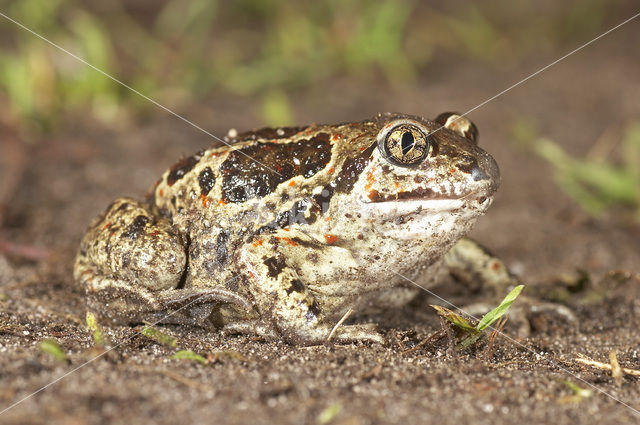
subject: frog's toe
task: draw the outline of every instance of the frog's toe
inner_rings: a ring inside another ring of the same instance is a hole
[[[373,324],[354,324],[352,325],[344,325],[337,328],[327,337],[327,340],[334,341],[341,343],[366,342],[384,344],[386,339],[377,331],[377,327]]]
[[[568,307],[564,305],[556,303],[537,300],[529,300],[522,306],[528,326],[527,330],[529,333],[538,332],[543,332],[551,329],[555,326],[561,325],[568,326],[574,326],[578,321],[574,312]]]

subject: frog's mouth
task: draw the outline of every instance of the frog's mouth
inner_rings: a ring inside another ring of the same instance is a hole
[[[394,194],[384,195],[374,190],[368,192],[365,198],[363,196],[363,202],[372,204],[394,202],[394,203],[415,202],[448,201],[464,200],[465,201],[476,201],[481,204],[483,203],[495,193],[496,188],[490,185],[489,187],[478,189],[458,196],[446,194],[440,194],[427,187],[422,187],[409,191],[401,191]]]
[[[419,214],[423,212],[444,212],[464,209],[479,210],[485,211],[492,203],[494,188],[486,188],[480,189],[458,196],[453,196],[445,194],[438,194],[429,189],[419,188],[412,191],[400,192],[396,194],[384,196],[377,193],[370,193],[362,199],[366,209],[373,209],[384,214]]]

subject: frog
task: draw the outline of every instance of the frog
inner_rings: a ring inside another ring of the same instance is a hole
[[[498,293],[515,282],[504,263],[466,235],[491,204],[501,181],[495,158],[478,146],[479,131],[470,119],[458,113],[445,112],[432,119],[399,113],[382,113],[359,122],[258,129],[242,133],[232,130],[223,141],[182,159],[166,170],[145,199],[119,198],[91,223],[81,242],[74,265],[74,277],[86,291],[88,308],[98,313],[107,324],[161,323],[193,326],[230,333],[251,334],[296,345],[363,342],[385,343],[375,323],[342,323],[351,312],[362,313],[403,307],[423,289],[430,288],[447,273]]]

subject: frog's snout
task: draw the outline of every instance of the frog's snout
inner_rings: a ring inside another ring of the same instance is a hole
[[[470,170],[471,176],[474,181],[481,181],[486,180],[489,185],[489,189],[490,193],[495,192],[499,186],[501,181],[499,168],[494,158],[490,155],[483,152],[483,154],[478,156],[477,160],[474,165]]]

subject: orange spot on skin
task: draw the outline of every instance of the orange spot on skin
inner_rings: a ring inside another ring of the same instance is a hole
[[[327,171],[329,175],[330,174],[333,174],[335,172],[335,168],[333,167],[332,167]]]
[[[283,228],[284,231],[290,231],[290,229],[288,228]]]
[[[373,185],[376,181],[376,180],[375,176],[373,172],[376,169],[373,169],[367,173],[367,183],[365,186],[365,190],[368,191],[370,190]]]
[[[253,272],[249,271],[248,273],[251,277],[252,278],[256,278],[256,276]]]
[[[164,195],[164,193],[163,189],[160,189],[159,192],[158,192],[161,197],[165,196]]]
[[[219,205],[222,206],[226,205],[228,202],[223,199],[222,199],[220,200],[219,201]]]
[[[264,241],[263,239],[258,239],[256,240],[252,243],[253,247],[257,247],[262,245]]]
[[[292,180],[289,184],[289,186],[295,186],[296,183],[295,180]]]
[[[339,239],[339,237],[335,235],[329,234],[325,234],[324,236],[326,241],[328,244],[332,244],[336,243]]]
[[[331,221],[331,217],[329,216],[325,218],[326,223],[327,222]]]
[[[396,182],[395,183],[396,190],[397,189],[401,188],[400,187],[400,183]]]
[[[112,220],[111,222],[109,222],[106,224],[105,225],[103,228],[103,230],[106,230],[110,228],[113,224]]]
[[[293,246],[297,246],[298,244],[298,243],[290,238],[286,237],[281,238],[290,245]]]
[[[449,171],[450,174],[453,174],[457,171],[456,170],[455,168],[451,168]]]
[[[286,242],[290,245],[293,246],[297,246],[298,244],[297,242],[288,237],[276,237],[278,236],[274,237],[278,240],[282,240]]]
[[[377,182],[374,174],[375,168],[371,168],[373,169],[367,173],[367,180],[371,183]]]
[[[375,190],[371,190],[370,192],[369,190],[368,196],[371,201],[376,201],[379,197],[379,192]]]
[[[152,232],[149,234],[154,237],[159,235],[159,231],[156,230]]]
[[[212,200],[212,199],[203,194],[201,194],[200,197],[202,201],[203,207],[206,208],[208,207]]]
[[[501,267],[500,263],[496,262],[494,262],[491,264],[491,268],[495,271],[499,270]]]

